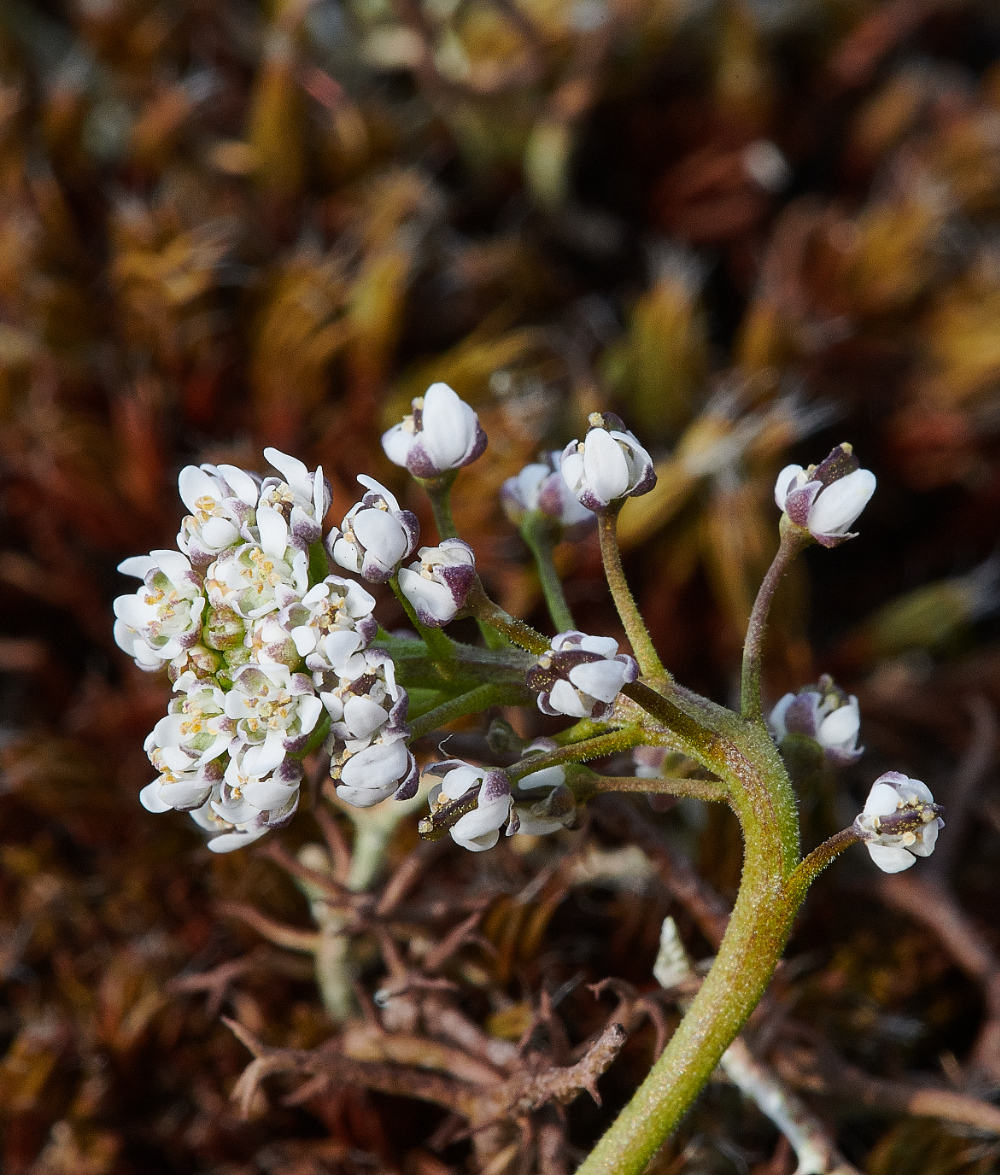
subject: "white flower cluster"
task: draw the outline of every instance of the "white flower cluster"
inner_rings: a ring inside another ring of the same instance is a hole
[[[174,685],[168,713],[151,732],[144,747],[159,776],[141,792],[141,802],[149,811],[185,810],[214,835],[209,847],[223,853],[248,844],[289,820],[298,805],[302,755],[330,733],[338,792],[350,802],[364,806],[394,794],[413,794],[416,770],[407,745],[406,692],[396,685],[390,657],[368,647],[375,635],[374,598],[358,583],[331,573],[321,527],[332,496],[320,468],[312,474],[301,461],[270,448],[264,454],[281,475],[261,479],[230,465],[189,466],[181,471],[178,489],[190,513],[182,522],[177,549],[123,561],[119,569],[143,580],[140,589],[115,601],[115,640],[145,670],[166,667]],[[366,546],[360,556],[356,532],[334,532],[346,546],[334,552],[340,562],[375,579],[388,578],[416,543],[416,519],[399,510],[393,497],[368,480],[369,492],[352,514]],[[366,528],[359,517],[371,512],[375,524]]]

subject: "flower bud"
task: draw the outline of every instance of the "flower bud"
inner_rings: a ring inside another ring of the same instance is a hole
[[[623,685],[633,682],[638,678],[638,665],[630,655],[618,654],[618,643],[612,638],[589,636],[579,631],[570,631],[553,637],[550,651],[540,657],[537,665],[527,673],[526,681],[529,688],[538,693],[537,705],[545,714],[604,719],[611,715],[615,700]]]
[[[559,469],[560,454],[555,452],[543,454],[542,461],[525,466],[518,475],[507,479],[501,488],[501,502],[507,516],[514,525],[520,527],[527,514],[536,510],[556,528],[559,538],[575,540],[583,537],[596,521],[595,515],[575,498]]]
[[[428,479],[469,464],[481,455],[487,445],[487,439],[474,410],[445,383],[432,384],[423,397],[412,400],[413,412],[387,431],[382,438],[383,449],[392,462],[406,468],[415,478]]]
[[[460,760],[449,760],[429,766],[424,773],[441,778],[441,783],[435,786],[429,794],[431,817],[420,825],[423,833],[446,825],[453,840],[462,847],[475,852],[490,849],[498,843],[500,829],[507,823],[507,836],[518,830],[509,781],[504,771],[475,767]],[[458,819],[451,819],[459,812]]]
[[[786,693],[774,707],[768,721],[774,738],[779,747],[788,735],[797,735],[812,740],[818,745],[827,761],[838,766],[848,765],[861,757],[863,749],[856,746],[860,725],[860,714],[857,699],[836,686],[829,675],[823,675],[815,686],[808,686],[797,693]]]
[[[570,490],[584,507],[593,511],[604,510],[611,502],[625,497],[642,495],[652,489],[657,480],[650,455],[616,415],[593,413],[589,419],[589,429],[583,442],[573,440],[561,454],[561,472]]]
[[[370,476],[358,475],[358,481],[368,488],[361,501],[350,510],[343,520],[340,529],[333,528],[327,537],[328,550],[336,563],[373,583],[387,582],[396,572],[401,561],[413,553],[419,538],[419,522],[412,512],[400,509],[395,497]]]
[[[438,547],[425,547],[418,550],[419,560],[398,573],[399,589],[413,607],[421,624],[431,627],[442,627],[452,621],[463,606],[476,580],[475,559],[472,548],[461,539],[444,539]]]
[[[807,530],[818,543],[827,547],[834,547],[857,535],[847,532],[869,501],[876,487],[876,478],[870,471],[861,469],[850,444],[842,444],[834,449],[821,464],[804,469],[798,465],[788,465],[779,473],[775,486],[775,502],[796,526]]]
[[[939,831],[944,825],[939,806],[934,803],[932,794],[924,783],[900,773],[889,771],[879,777],[873,785],[862,812],[855,820],[853,830],[864,843],[875,864],[884,872],[895,873],[912,867],[917,856],[926,857],[933,852]]]

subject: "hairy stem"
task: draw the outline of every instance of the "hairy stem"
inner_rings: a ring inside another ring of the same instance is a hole
[[[510,615],[487,596],[478,578],[467,600],[467,606],[475,617],[503,634],[515,644],[537,656],[551,649],[549,639],[524,622]]]
[[[606,575],[617,610],[643,676],[656,681],[666,680],[668,676],[660,660],[644,622],[638,610],[625,576],[617,540],[617,522],[618,510],[609,508],[598,514],[598,525],[601,551]]]
[[[571,631],[575,627],[554,562],[551,526],[538,510],[527,513],[522,523],[520,531],[534,558],[547,607],[557,632]]]
[[[762,582],[753,606],[744,643],[741,688],[741,707],[743,716],[751,721],[762,722],[761,683],[761,657],[767,618],[777,587],[794,558],[812,540],[807,532],[790,524],[786,526],[783,515],[779,548]]]
[[[580,785],[581,798],[588,798],[594,795],[610,793],[628,793],[670,795],[697,799],[708,802],[728,802],[729,795],[728,790],[720,781],[695,779],[683,777],[625,777],[596,775],[589,779],[583,780]],[[571,783],[573,791],[578,789]]]

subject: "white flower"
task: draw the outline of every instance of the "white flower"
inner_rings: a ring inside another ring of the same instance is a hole
[[[140,803],[147,811],[157,814],[172,810],[191,811],[207,804],[214,789],[218,789],[223,778],[226,760],[222,758],[216,759],[197,765],[194,760],[183,756],[179,759],[185,766],[170,767],[165,760],[169,757],[147,740],[146,750],[150,760],[159,772],[158,778],[141,790],[139,794]]]
[[[290,543],[304,551],[322,537],[321,525],[331,501],[331,492],[320,467],[312,474],[301,461],[274,448],[266,448],[264,454],[268,461],[284,475],[284,480],[272,477],[266,478],[261,485],[258,508],[265,506],[280,513],[287,523]]]
[[[618,417],[610,413],[590,415],[588,432],[583,442],[573,440],[564,450],[561,457],[561,472],[569,488],[583,506],[592,511],[602,511],[613,501],[630,496],[639,496],[652,489],[657,480],[651,457]]]
[[[200,577],[194,572],[188,559],[178,551],[156,550],[149,555],[130,558],[119,564],[119,572],[143,578],[143,584],[135,593],[116,597],[113,607],[116,618],[114,637],[120,647],[134,657],[140,668],[154,670],[198,643],[201,631],[201,619],[206,601]]]
[[[861,813],[854,822],[854,831],[864,843],[877,867],[887,873],[900,872],[912,866],[917,856],[926,857],[933,852],[940,828],[945,825],[930,791],[924,783],[897,772],[886,772],[875,781]]]
[[[483,851],[494,847],[499,839],[499,830],[507,823],[507,836],[517,831],[517,821],[509,782],[504,771],[475,767],[460,760],[449,760],[427,767],[427,774],[441,777],[441,783],[436,785],[428,795],[432,821],[449,822],[448,831],[456,843],[471,851]],[[461,813],[455,821],[450,820],[456,811]]]
[[[326,670],[338,671],[356,654],[368,646],[377,632],[377,623],[372,614],[376,601],[360,584],[331,574],[300,598],[293,601],[279,614],[279,621],[290,637],[299,656],[305,658],[307,667],[315,672],[314,680],[319,686],[319,677]]]
[[[413,607],[421,623],[430,627],[441,627],[451,622],[463,606],[476,580],[475,559],[472,548],[461,539],[444,539],[438,547],[422,547],[418,552],[419,559],[407,569],[402,569],[398,574],[400,590]]]
[[[802,735],[818,743],[828,761],[838,765],[846,765],[857,760],[864,751],[856,745],[860,727],[860,713],[857,698],[838,688],[829,675],[823,675],[816,686],[800,690],[798,694],[788,693],[782,697],[771,712],[769,723],[774,738],[779,746],[787,734]]]
[[[287,524],[278,512],[265,507],[258,512],[261,543],[246,543],[229,551],[209,566],[206,573],[205,588],[213,609],[229,608],[245,620],[255,620],[271,612],[278,611],[304,595],[308,589],[308,561],[306,553],[289,545]]]
[[[391,797],[400,800],[412,798],[416,793],[418,772],[414,758],[402,734],[393,733],[385,726],[368,745],[356,752],[345,751],[331,766],[331,775],[335,782],[337,795],[346,802],[358,807],[369,807]]]
[[[270,830],[286,825],[297,809],[303,772],[301,762],[286,760],[270,773],[260,772],[248,765],[246,751],[232,756],[227,766],[221,783],[214,787],[209,799],[202,807],[191,812],[191,816],[205,829],[217,834],[208,843],[208,848],[217,853],[227,853],[253,843]]]
[[[412,476],[423,479],[434,478],[446,471],[463,467],[478,458],[486,447],[487,439],[474,410],[445,383],[432,384],[423,397],[412,400],[413,413],[387,431],[382,438],[383,449],[391,461],[406,468]]]
[[[815,540],[826,547],[836,546],[857,535],[848,532],[872,496],[876,487],[876,478],[870,471],[861,469],[850,444],[842,444],[834,449],[821,464],[804,469],[798,465],[787,465],[779,474],[775,484],[775,502],[794,524],[809,531]]]
[[[151,761],[162,771],[165,767],[178,773],[196,769],[228,752],[234,737],[236,724],[225,712],[226,694],[217,684],[199,681],[191,674],[186,674],[175,686],[175,695],[169,703],[167,715],[158,721],[144,744]]]
[[[571,825],[576,816],[576,802],[572,792],[565,784],[566,770],[563,766],[552,766],[522,777],[517,784],[518,791],[535,792],[547,788],[547,794],[530,802],[520,800],[514,804],[514,813],[517,819],[517,831],[522,834],[537,836],[549,835]],[[525,754],[540,753],[555,749],[556,745],[552,740],[538,739],[525,748]]]
[[[178,546],[196,566],[205,566],[223,552],[248,537],[243,528],[253,524],[260,486],[252,475],[234,466],[204,464],[200,466],[186,466],[180,472],[178,482],[180,497],[191,513],[183,519],[177,539]]]
[[[543,454],[543,461],[525,466],[517,476],[506,479],[501,488],[501,502],[507,516],[515,526],[520,526],[528,513],[538,511],[557,528],[558,538],[575,539],[583,537],[596,521],[596,515],[577,500],[560,471],[560,453],[552,452]]]
[[[241,752],[241,767],[252,776],[264,776],[281,764],[289,751],[293,754],[304,751],[323,711],[323,704],[315,694],[310,677],[301,673],[291,673],[283,664],[265,668],[248,663],[234,674],[232,689],[225,694],[225,714],[235,721],[235,737],[244,748]]]
[[[327,536],[327,546],[335,562],[346,569],[361,575],[370,582],[383,583],[394,575],[401,561],[413,553],[419,538],[419,524],[413,512],[402,510],[392,493],[368,475],[359,475],[357,480],[368,489],[361,501],[350,510],[343,520],[340,529],[333,528]]]
[[[551,650],[540,657],[537,665],[527,672],[527,686],[538,693],[537,705],[542,712],[552,715],[561,714],[573,717],[594,717],[602,720],[611,714],[615,699],[623,686],[637,680],[639,667],[631,656],[618,653],[618,645],[614,638],[590,636],[578,631],[569,631],[552,638]]]

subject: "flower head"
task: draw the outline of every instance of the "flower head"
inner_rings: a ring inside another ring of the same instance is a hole
[[[912,866],[917,856],[926,857],[933,852],[939,831],[944,824],[931,792],[924,783],[900,773],[889,771],[880,776],[873,785],[862,812],[854,822],[853,830],[863,842],[877,867],[887,873],[900,872]]]
[[[134,657],[140,669],[154,670],[198,644],[201,635],[202,615],[206,601],[201,578],[193,569],[187,557],[178,551],[158,550],[148,555],[126,559],[119,566],[120,572],[142,578],[143,585],[134,593],[117,597],[113,606],[116,619],[113,636],[120,647]]]
[[[538,693],[537,705],[545,714],[604,719],[612,713],[615,699],[623,686],[637,680],[639,667],[631,656],[618,653],[618,645],[614,638],[592,636],[576,631],[570,631],[553,637],[550,651],[540,657],[537,665],[527,672],[527,686]]]
[[[474,410],[445,383],[432,384],[423,397],[412,400],[412,412],[382,436],[383,449],[391,461],[406,468],[412,476],[423,479],[434,478],[449,470],[455,470],[469,464],[481,455],[487,445],[487,439]]]
[[[204,567],[226,550],[250,537],[245,528],[253,524],[259,495],[259,483],[255,476],[234,466],[204,464],[200,466],[186,466],[180,472],[178,482],[180,497],[191,513],[183,519],[177,541],[179,549],[189,557],[195,566]]]
[[[560,539],[577,539],[583,537],[597,521],[594,513],[578,501],[560,471],[560,454],[556,452],[542,454],[542,460],[525,466],[518,475],[507,479],[501,488],[501,501],[508,518],[516,526],[520,526],[529,513],[536,511],[543,515],[558,531]]]
[[[263,454],[271,464],[283,474],[284,480],[272,476],[264,479],[260,489],[258,508],[265,507],[280,514],[287,523],[289,543],[304,551],[322,537],[322,523],[331,501],[331,491],[320,467],[312,474],[301,461],[274,448],[266,448]]]
[[[368,489],[361,501],[350,510],[343,520],[340,528],[333,528],[327,537],[328,550],[336,563],[372,582],[384,583],[394,575],[403,559],[412,554],[419,538],[419,523],[412,512],[401,509],[394,495],[371,477],[359,474],[358,481]]]
[[[461,539],[443,539],[439,546],[421,548],[418,552],[419,559],[408,568],[398,571],[399,588],[413,607],[421,623],[430,627],[442,627],[452,621],[463,606],[476,580],[475,559],[473,549]]]
[[[822,749],[825,759],[836,765],[846,765],[857,760],[864,751],[856,746],[860,725],[860,715],[857,698],[848,695],[834,683],[830,675],[823,675],[815,686],[809,686],[795,694],[787,693],[776,704],[769,717],[769,724],[775,741],[780,745],[787,735],[799,735],[815,741]]]
[[[869,501],[876,487],[876,478],[870,471],[861,469],[850,444],[843,444],[836,447],[821,464],[804,469],[798,465],[788,465],[779,473],[775,486],[775,502],[795,525],[808,531],[817,542],[827,547],[836,546],[857,535],[847,532]]]
[[[503,771],[472,766],[460,760],[448,760],[428,767],[425,773],[441,780],[429,793],[431,816],[428,822],[438,827],[446,825],[453,841],[474,853],[492,848],[498,843],[500,829],[507,823],[507,836],[518,830],[509,780]]]
[[[589,419],[589,428],[583,442],[573,440],[564,450],[561,457],[561,472],[570,490],[584,507],[593,511],[605,510],[611,502],[625,497],[642,495],[652,489],[657,480],[650,455],[616,415],[593,413]]]
[[[566,769],[562,766],[552,766],[524,776],[518,782],[517,787],[520,792],[540,793],[530,799],[520,799],[513,806],[518,825],[517,831],[522,834],[537,836],[548,835],[571,825],[576,818],[576,801],[572,792],[566,785]],[[557,745],[551,740],[542,738],[534,741],[525,748],[525,755],[553,750]]]

